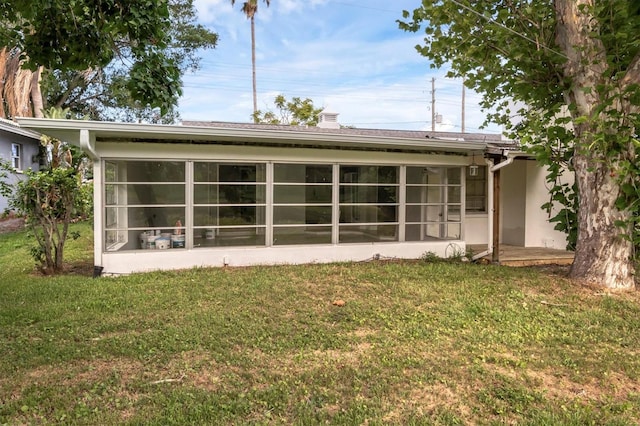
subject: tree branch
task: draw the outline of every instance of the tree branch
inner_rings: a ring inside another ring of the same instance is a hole
[[[639,51],[631,62],[627,70],[625,75],[621,81],[621,89],[625,89],[629,86],[633,84],[640,84],[640,53]]]

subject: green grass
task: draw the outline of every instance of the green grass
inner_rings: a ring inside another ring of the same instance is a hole
[[[186,270],[94,279],[78,272],[91,272],[90,225],[76,224],[83,237],[70,243],[68,251],[70,274],[47,278],[34,273],[24,232],[0,236],[0,424],[346,424],[527,424],[532,425],[639,424],[640,418],[640,298],[637,293],[608,295],[574,285],[552,270],[503,268],[493,266],[438,262],[394,262]],[[332,305],[335,299],[347,301],[344,308]]]

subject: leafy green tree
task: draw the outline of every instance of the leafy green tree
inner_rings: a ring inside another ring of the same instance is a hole
[[[0,194],[8,199],[10,209],[25,217],[25,221],[37,244],[30,250],[40,271],[45,274],[53,274],[63,271],[64,247],[69,235],[69,225],[73,219],[90,215],[93,209],[92,183],[83,183],[83,178],[87,168],[86,157],[76,148],[48,136],[41,136],[41,143],[46,165],[38,171],[27,170],[23,179],[7,179],[16,172],[7,161],[0,161]],[[64,118],[70,116],[70,111],[51,108],[44,114],[49,118]],[[79,236],[74,234],[74,238]]]
[[[253,113],[256,114],[258,110],[257,105],[257,96],[256,73],[255,41],[255,16],[258,10],[258,0],[248,0],[243,2],[241,10],[250,21],[251,27],[251,51],[252,65],[253,109]],[[269,8],[270,0],[262,0]],[[235,4],[236,0],[231,0],[232,7]]]
[[[18,1],[0,1],[0,46],[6,46],[5,55],[12,60],[19,59],[22,66],[34,72],[35,76],[30,81],[33,88],[38,86],[44,69],[54,78],[67,81],[59,87],[60,99],[52,101],[53,105],[70,106],[69,100],[78,98],[74,89],[97,81],[98,86],[107,86],[106,92],[114,88],[114,96],[105,100],[103,105],[117,107],[122,105],[137,109],[156,109],[163,115],[173,110],[182,91],[181,75],[184,70],[197,64],[195,53],[198,48],[214,46],[218,36],[195,24],[193,2],[176,0],[33,0],[28,2]],[[34,115],[40,114],[45,102],[32,95]],[[96,100],[105,95],[105,91],[96,87],[90,95]],[[47,85],[51,99],[55,91],[50,79]]]
[[[293,97],[289,102],[284,95],[280,94],[274,100],[274,104],[277,110],[277,113],[270,110],[264,112],[260,110],[251,115],[255,123],[295,125],[300,125],[317,126],[319,119],[319,115],[323,110],[323,108],[315,108],[311,99],[307,98],[303,100],[298,97]]]
[[[68,108],[74,114],[97,120],[114,121],[174,123],[178,118],[177,108],[174,104],[163,114],[156,108],[152,108],[133,98],[128,88],[128,69],[122,66],[117,60],[102,68],[94,68],[86,70],[57,70],[45,71],[42,82],[45,107]],[[196,71],[200,68],[200,59],[199,52],[203,49],[215,48],[217,41],[217,34],[196,23],[197,17],[193,0],[169,0],[169,8],[171,24],[169,30],[170,40],[166,50],[168,56],[173,59],[180,69],[181,74]]]
[[[557,174],[562,160],[567,162],[576,182],[577,224],[575,259],[571,271],[571,276],[600,286],[629,289],[634,287],[633,241],[637,236],[637,213],[640,197],[637,151],[640,147],[637,130],[640,107],[640,3],[623,0],[545,0],[532,2],[528,0],[423,0],[422,6],[411,12],[405,11],[400,28],[415,32],[422,28],[425,32],[425,43],[417,47],[418,51],[432,61],[434,67],[450,66],[450,76],[465,77],[466,85],[484,95],[484,107],[495,110],[488,118],[504,125],[511,137],[518,138]]]

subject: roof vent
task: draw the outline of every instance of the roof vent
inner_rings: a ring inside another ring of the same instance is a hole
[[[339,129],[340,125],[337,120],[339,113],[326,112],[324,111],[319,114],[319,121],[317,127],[321,128],[330,129]]]

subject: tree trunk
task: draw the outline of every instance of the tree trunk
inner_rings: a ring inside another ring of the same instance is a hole
[[[252,59],[252,76],[253,98],[253,110],[254,116],[258,109],[257,106],[257,95],[256,72],[256,66],[255,43],[255,25],[254,16],[251,16],[250,20],[251,28],[251,45],[252,53],[251,51]]]
[[[626,221],[630,219],[631,211],[619,211],[614,204],[619,195],[619,186],[607,161],[595,161],[585,152],[575,155],[574,164],[579,195],[578,224],[578,235],[574,261],[569,275],[584,282],[614,289],[634,289],[634,268],[632,258],[633,246],[631,241],[622,237],[626,229],[616,226],[615,221]],[[627,228],[626,235],[630,235],[631,230]]]
[[[603,44],[594,34],[598,33],[597,20],[589,14],[594,0],[555,0],[557,21],[556,42],[567,58],[564,68],[564,75],[574,83],[565,94],[567,103],[576,107],[571,109],[576,139],[575,152],[573,162],[579,198],[578,219],[578,232],[574,263],[570,275],[585,282],[616,289],[633,289],[634,281],[632,257],[633,244],[624,238],[622,234],[630,235],[630,231],[616,226],[616,221],[627,221],[631,214],[629,210],[619,211],[615,204],[620,192],[615,170],[618,159],[629,152],[610,153],[605,146],[599,146],[594,139],[595,135],[603,131],[599,126],[606,122],[610,127],[610,117],[604,116],[599,107],[605,100],[606,93],[594,88],[607,86],[607,56]]]
[[[40,85],[41,77],[43,68],[41,65],[33,74],[31,82],[31,91],[30,93],[33,106],[33,114],[35,118],[44,118],[44,101]]]

